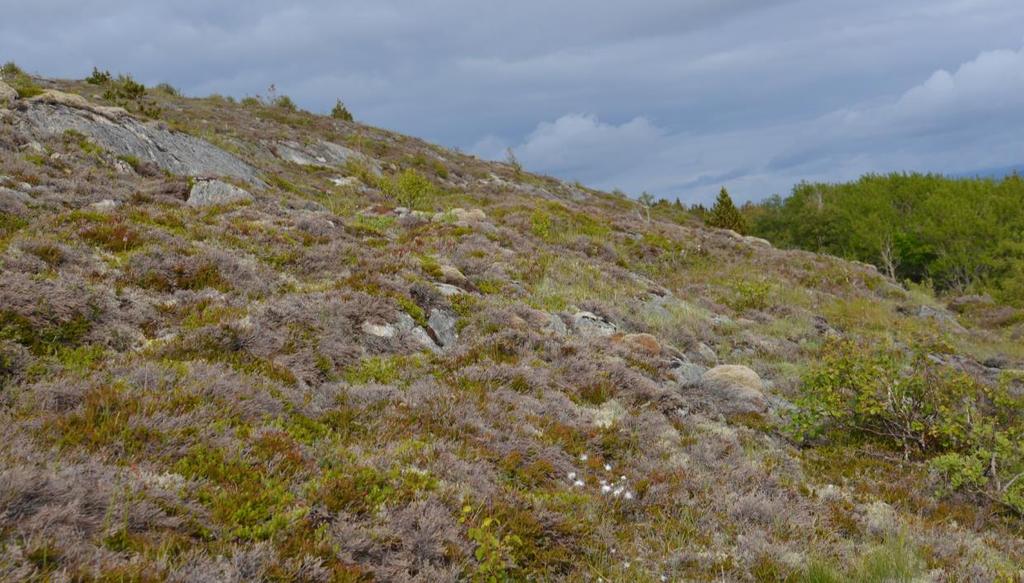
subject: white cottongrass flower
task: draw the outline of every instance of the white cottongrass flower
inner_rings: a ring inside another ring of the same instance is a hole
[[[633,499],[633,495],[631,492],[627,491],[626,493],[625,491],[624,497],[626,500],[630,500]]]
[[[588,455],[586,454],[580,454],[579,459],[584,462],[588,460]]]
[[[612,490],[611,486],[606,485],[602,485],[601,488],[601,492],[605,494],[611,491]]]
[[[577,473],[573,471],[568,473],[568,479],[571,480],[575,480],[577,476]]]
[[[611,465],[607,464],[604,466],[605,471],[611,471],[612,467]]]

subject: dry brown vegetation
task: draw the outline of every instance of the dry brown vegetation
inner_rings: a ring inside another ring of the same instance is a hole
[[[1024,559],[1021,518],[1003,505],[969,492],[949,492],[928,464],[877,443],[834,436],[798,446],[784,430],[801,385],[831,337],[901,348],[926,346],[982,383],[1023,383],[1020,319],[986,320],[978,309],[951,313],[918,290],[905,290],[866,266],[800,251],[780,251],[653,210],[651,221],[633,201],[474,158],[382,130],[278,105],[149,90],[145,112],[171,128],[205,139],[257,168],[263,184],[249,185],[255,201],[203,207],[188,206],[189,177],[171,175],[95,146],[86,135],[36,136],[19,127],[17,108],[0,115],[0,580],[152,581],[738,580],[749,581],[1016,580]],[[700,372],[719,363],[748,365],[762,377],[771,407],[765,415],[729,415],[700,382]],[[288,160],[282,143],[313,151],[323,142],[344,146],[357,155],[304,165]],[[103,85],[37,81],[104,104]],[[608,336],[585,326],[615,328]]]

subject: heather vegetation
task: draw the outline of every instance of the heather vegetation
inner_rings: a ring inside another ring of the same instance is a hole
[[[1015,581],[1024,563],[1022,414],[1024,325],[1016,309],[976,295],[945,304],[927,286],[906,284],[868,265],[801,250],[781,250],[748,235],[702,226],[685,208],[603,192],[529,173],[514,160],[495,164],[333,115],[315,115],[279,98],[185,98],[178,91],[142,89],[100,71],[86,82],[29,79],[40,91],[0,109],[0,579],[16,581]],[[160,112],[157,122],[127,102],[129,93]],[[140,133],[163,149],[132,146]]]

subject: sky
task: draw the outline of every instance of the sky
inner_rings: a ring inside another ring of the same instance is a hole
[[[486,158],[504,159],[509,147],[526,169],[636,196],[643,191],[688,204],[711,201],[723,185],[741,202],[786,193],[799,181],[842,181],[870,172],[927,171],[960,174],[1024,164],[1024,2],[1018,0],[519,0],[513,3],[482,0],[250,0],[245,2],[214,0],[0,0],[0,58],[43,76],[82,78],[94,67],[132,74],[147,85],[167,81],[189,95],[263,95],[271,83],[305,109],[325,113],[340,97],[360,121],[416,136]]]

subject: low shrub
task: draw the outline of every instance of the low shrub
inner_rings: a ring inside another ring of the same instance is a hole
[[[789,431],[800,441],[822,438],[873,442],[900,451],[906,459],[923,459],[944,481],[947,490],[967,491],[1000,503],[1017,513],[1024,515],[1024,420],[1024,397],[1012,395],[1006,385],[986,386],[963,372],[942,363],[941,359],[927,350],[917,349],[908,352],[867,346],[850,340],[830,341],[823,349],[820,360],[804,378],[796,412],[790,420]]]

